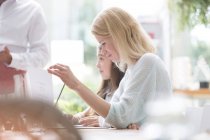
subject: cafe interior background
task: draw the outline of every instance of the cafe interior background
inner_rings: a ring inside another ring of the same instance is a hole
[[[183,0],[115,0],[43,0],[37,0],[42,6],[46,15],[49,29],[49,35],[51,47],[51,62],[49,62],[48,66],[57,62],[66,64],[70,66],[78,77],[90,88],[94,91],[97,91],[97,87],[100,80],[100,76],[95,65],[96,61],[96,49],[97,43],[90,31],[91,22],[99,11],[107,7],[114,6],[122,7],[133,15],[143,26],[152,39],[157,52],[156,52],[163,60],[170,74],[172,80],[174,93],[180,96],[186,97],[185,104],[193,106],[203,106],[209,103],[210,99],[209,83],[210,79],[210,42],[209,38],[210,34],[209,22],[210,18],[210,3],[203,0],[191,0],[190,2]],[[65,86],[58,104],[60,109],[66,113],[75,113],[83,110],[87,106],[76,94],[72,94],[72,91]],[[63,84],[58,78],[53,77],[53,85],[54,99],[56,100],[62,88]]]

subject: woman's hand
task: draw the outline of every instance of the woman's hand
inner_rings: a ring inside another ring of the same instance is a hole
[[[126,128],[131,129],[139,130],[140,126],[139,125],[134,123],[134,124],[127,125],[129,126]]]
[[[83,113],[81,112],[74,115],[68,114],[63,114],[66,119],[67,117],[67,121],[68,120],[74,125],[78,125],[79,124],[79,120],[83,117]]]
[[[79,119],[75,118],[73,115],[69,114],[63,114],[64,117],[67,118],[68,122],[69,121],[74,125],[78,124],[79,123]]]
[[[84,126],[98,127],[99,127],[99,123],[98,118],[100,116],[95,115],[94,116],[90,116],[81,118],[79,121],[80,124]]]
[[[56,64],[54,65],[53,65],[48,68],[48,72],[59,77],[68,87],[72,89],[76,89],[78,86],[80,82],[79,81],[74,75],[69,67],[65,65],[61,64]]]

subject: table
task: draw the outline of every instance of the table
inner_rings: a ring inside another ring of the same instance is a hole
[[[88,129],[77,129],[80,134],[82,138],[82,140],[148,140],[142,135],[141,134],[141,130],[137,130],[123,129],[104,129],[90,128],[92,129],[86,128]],[[199,140],[210,139],[210,132],[204,132],[193,135],[191,138],[188,139]]]
[[[174,93],[180,94],[184,94],[189,96],[198,97],[202,96],[209,97],[210,97],[210,89],[205,89],[191,90],[184,90],[176,89],[175,88]]]
[[[175,89],[174,92],[174,94],[179,95],[183,95],[189,98],[190,99],[191,99],[193,107],[194,106],[202,106],[206,104],[209,104],[210,102],[210,89],[200,89],[194,90],[184,89],[186,90],[179,89]]]
[[[140,130],[123,129],[116,129],[112,128],[108,129],[100,129],[94,128],[82,129],[78,129],[77,127],[77,129],[82,137],[82,140],[143,140],[142,136],[141,135]]]

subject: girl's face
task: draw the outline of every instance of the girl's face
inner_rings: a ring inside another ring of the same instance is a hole
[[[99,53],[98,56],[97,63],[96,65],[99,70],[100,73],[102,78],[104,79],[102,80],[106,80],[110,79],[111,75],[111,71],[112,61],[106,57]]]
[[[101,49],[101,53],[112,61],[115,62],[119,62],[119,55],[117,51],[114,46],[112,39],[109,37],[104,37],[96,35],[97,36],[95,36],[97,40],[100,44]]]

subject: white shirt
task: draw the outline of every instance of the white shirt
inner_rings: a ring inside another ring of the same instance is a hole
[[[47,26],[43,11],[39,4],[33,0],[5,0],[0,7],[0,51],[6,46],[8,47],[11,53],[12,57],[12,63],[8,66],[13,68],[25,70],[29,67],[33,67],[42,68],[46,65],[49,60],[49,44]]]
[[[144,108],[147,102],[153,100],[163,97],[169,97],[172,92],[172,88],[169,76],[161,59],[157,56],[151,53],[147,53],[142,56],[134,65],[128,67],[127,71],[126,71],[125,75],[121,81],[119,87],[113,95],[111,102],[110,101],[111,106],[108,114],[106,118],[105,117],[105,122],[108,123],[117,128],[126,128],[129,124],[133,123],[142,124],[146,118],[146,114]]]

